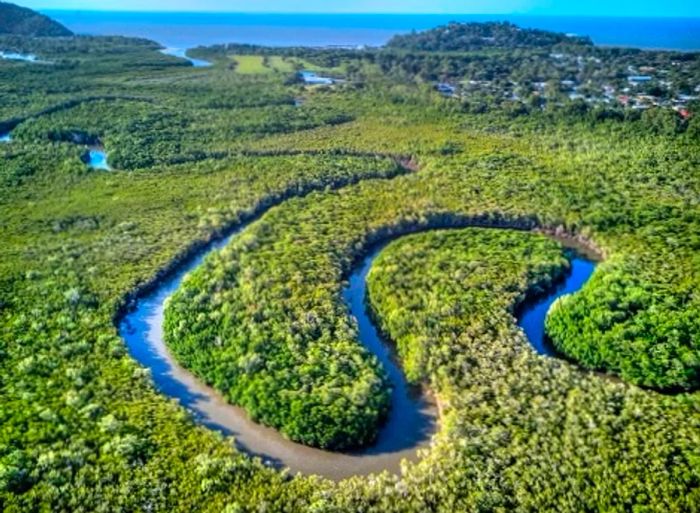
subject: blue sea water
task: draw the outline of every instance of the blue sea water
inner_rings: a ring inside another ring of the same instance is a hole
[[[234,42],[275,46],[381,46],[395,34],[428,29],[453,21],[510,21],[524,27],[590,36],[596,44],[603,45],[661,49],[700,50],[700,18],[586,17],[533,16],[523,15],[405,15],[383,14],[266,14],[232,13],[147,13],[92,11],[43,10],[49,15],[79,34],[139,36],[155,40],[169,48],[190,48],[195,46]]]

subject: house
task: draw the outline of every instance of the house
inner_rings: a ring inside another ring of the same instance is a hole
[[[692,117],[692,113],[686,108],[681,106],[676,106],[672,108],[680,115],[682,119],[687,120],[691,118]]]

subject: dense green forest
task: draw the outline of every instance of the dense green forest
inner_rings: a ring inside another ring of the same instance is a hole
[[[72,36],[72,32],[59,23],[46,16],[29,9],[18,6],[14,4],[4,2],[0,2],[0,34],[13,34],[22,36],[45,37],[63,37]]]
[[[571,46],[592,46],[591,38],[573,36],[535,29],[524,29],[508,22],[476,23],[458,23],[454,22],[432,30],[394,36],[387,44],[387,48],[439,52],[481,50],[485,48],[498,48],[512,50],[518,48],[534,48],[543,47],[551,49],[561,49]]]
[[[433,453],[412,470],[408,489],[427,488],[435,503],[454,500],[456,510],[531,510],[542,511],[581,510],[618,511],[640,508],[696,511],[699,497],[692,476],[698,430],[697,417],[696,403],[656,396],[596,375],[586,375],[525,350],[522,332],[515,327],[512,311],[525,296],[549,287],[549,278],[567,266],[558,244],[541,236],[504,231],[471,229],[433,232],[404,238],[389,246],[377,260],[368,278],[370,303],[385,332],[398,344],[399,352],[417,380],[430,376],[444,398],[449,420]],[[437,467],[444,481],[438,486],[428,484]],[[683,489],[694,491],[683,497]],[[600,478],[610,474],[607,483]]]
[[[0,35],[0,50],[35,54],[42,62],[0,61],[0,135],[10,133],[0,148],[0,511],[403,511],[655,511],[700,512],[700,258],[700,120],[662,104],[643,109],[564,98],[549,102],[517,102],[479,89],[450,97],[434,89],[438,80],[485,80],[497,65],[504,77],[540,62],[535,82],[566,79],[554,71],[572,63],[551,53],[583,52],[601,86],[628,66],[673,67],[664,99],[691,94],[700,81],[698,54],[605,49],[554,34],[526,31],[514,41],[510,25],[458,27],[459,40],[437,33],[408,35],[379,50],[278,49],[231,45],[192,50],[190,55],[214,62],[205,69],[160,52],[157,42],[117,37],[30,38]],[[188,410],[155,388],[151,373],[133,360],[115,326],[133,294],[200,245],[253,220],[223,251],[212,253],[170,300],[165,313],[167,344],[181,363],[259,421],[304,444],[336,449],[370,444],[386,416],[389,390],[383,368],[357,338],[357,326],[341,296],[349,274],[374,245],[395,239],[379,255],[368,277],[368,306],[411,382],[431,390],[440,406],[440,428],[417,462],[404,464],[400,475],[385,473],[334,482],[319,476],[293,475],[236,448],[233,440],[199,423]],[[567,236],[595,249],[603,259],[582,291],[557,301],[545,325],[562,358],[537,356],[513,320],[517,305],[548,288],[568,270],[567,252],[551,236]],[[102,143],[114,171],[93,170],[82,159],[89,146]],[[305,85],[300,69],[344,80],[328,86]]]

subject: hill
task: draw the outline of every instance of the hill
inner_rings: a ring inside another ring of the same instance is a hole
[[[38,37],[63,37],[73,35],[72,32],[62,25],[48,17],[30,9],[18,6],[14,4],[4,2],[0,2],[0,35],[5,34]]]
[[[467,51],[480,50],[486,48],[528,48],[537,47],[550,48],[556,46],[587,46],[592,45],[592,41],[586,37],[579,37],[542,30],[521,28],[508,22],[470,23],[453,23],[423,32],[395,36],[387,44],[388,48],[418,51]]]

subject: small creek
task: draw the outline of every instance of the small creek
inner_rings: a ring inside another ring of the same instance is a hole
[[[278,467],[288,467],[292,473],[317,474],[336,480],[383,471],[399,473],[402,459],[416,460],[418,448],[429,446],[438,422],[437,407],[429,395],[414,390],[406,381],[402,371],[395,361],[392,349],[383,342],[365,308],[367,274],[383,246],[378,246],[354,269],[342,294],[351,314],[357,319],[360,341],[379,359],[388,375],[393,387],[390,413],[380,431],[377,442],[369,447],[349,453],[331,452],[305,446],[285,439],[274,429],[257,424],[250,420],[244,410],[228,403],[220,393],[205,384],[175,361],[165,345],[163,327],[164,311],[167,300],[179,287],[186,274],[200,266],[206,255],[223,247],[248,225],[244,226],[226,238],[211,243],[201,251],[181,264],[152,290],[138,298],[130,311],[118,320],[118,329],[132,356],[143,366],[150,369],[155,385],[163,394],[175,398],[193,413],[197,421],[208,427],[235,437],[237,446],[248,454],[261,457],[265,463]],[[549,294],[523,306],[519,316],[519,323],[539,353],[549,354],[553,352],[544,349],[544,319],[551,303],[562,295],[579,289],[592,273],[594,263],[576,255],[572,260],[572,272]]]
[[[187,51],[186,49],[174,48],[166,48],[161,50],[161,53],[168,55],[185,59],[192,63],[193,67],[199,68],[212,66],[212,63],[208,61],[189,57],[186,53]]]
[[[23,54],[11,51],[7,52],[3,51],[0,51],[0,59],[18,61],[22,61],[32,63],[45,63],[45,61],[38,60],[36,56],[32,54]]]
[[[301,77],[305,84],[312,85],[331,85],[336,82],[334,79],[317,75],[315,72],[305,70],[300,73]]]

